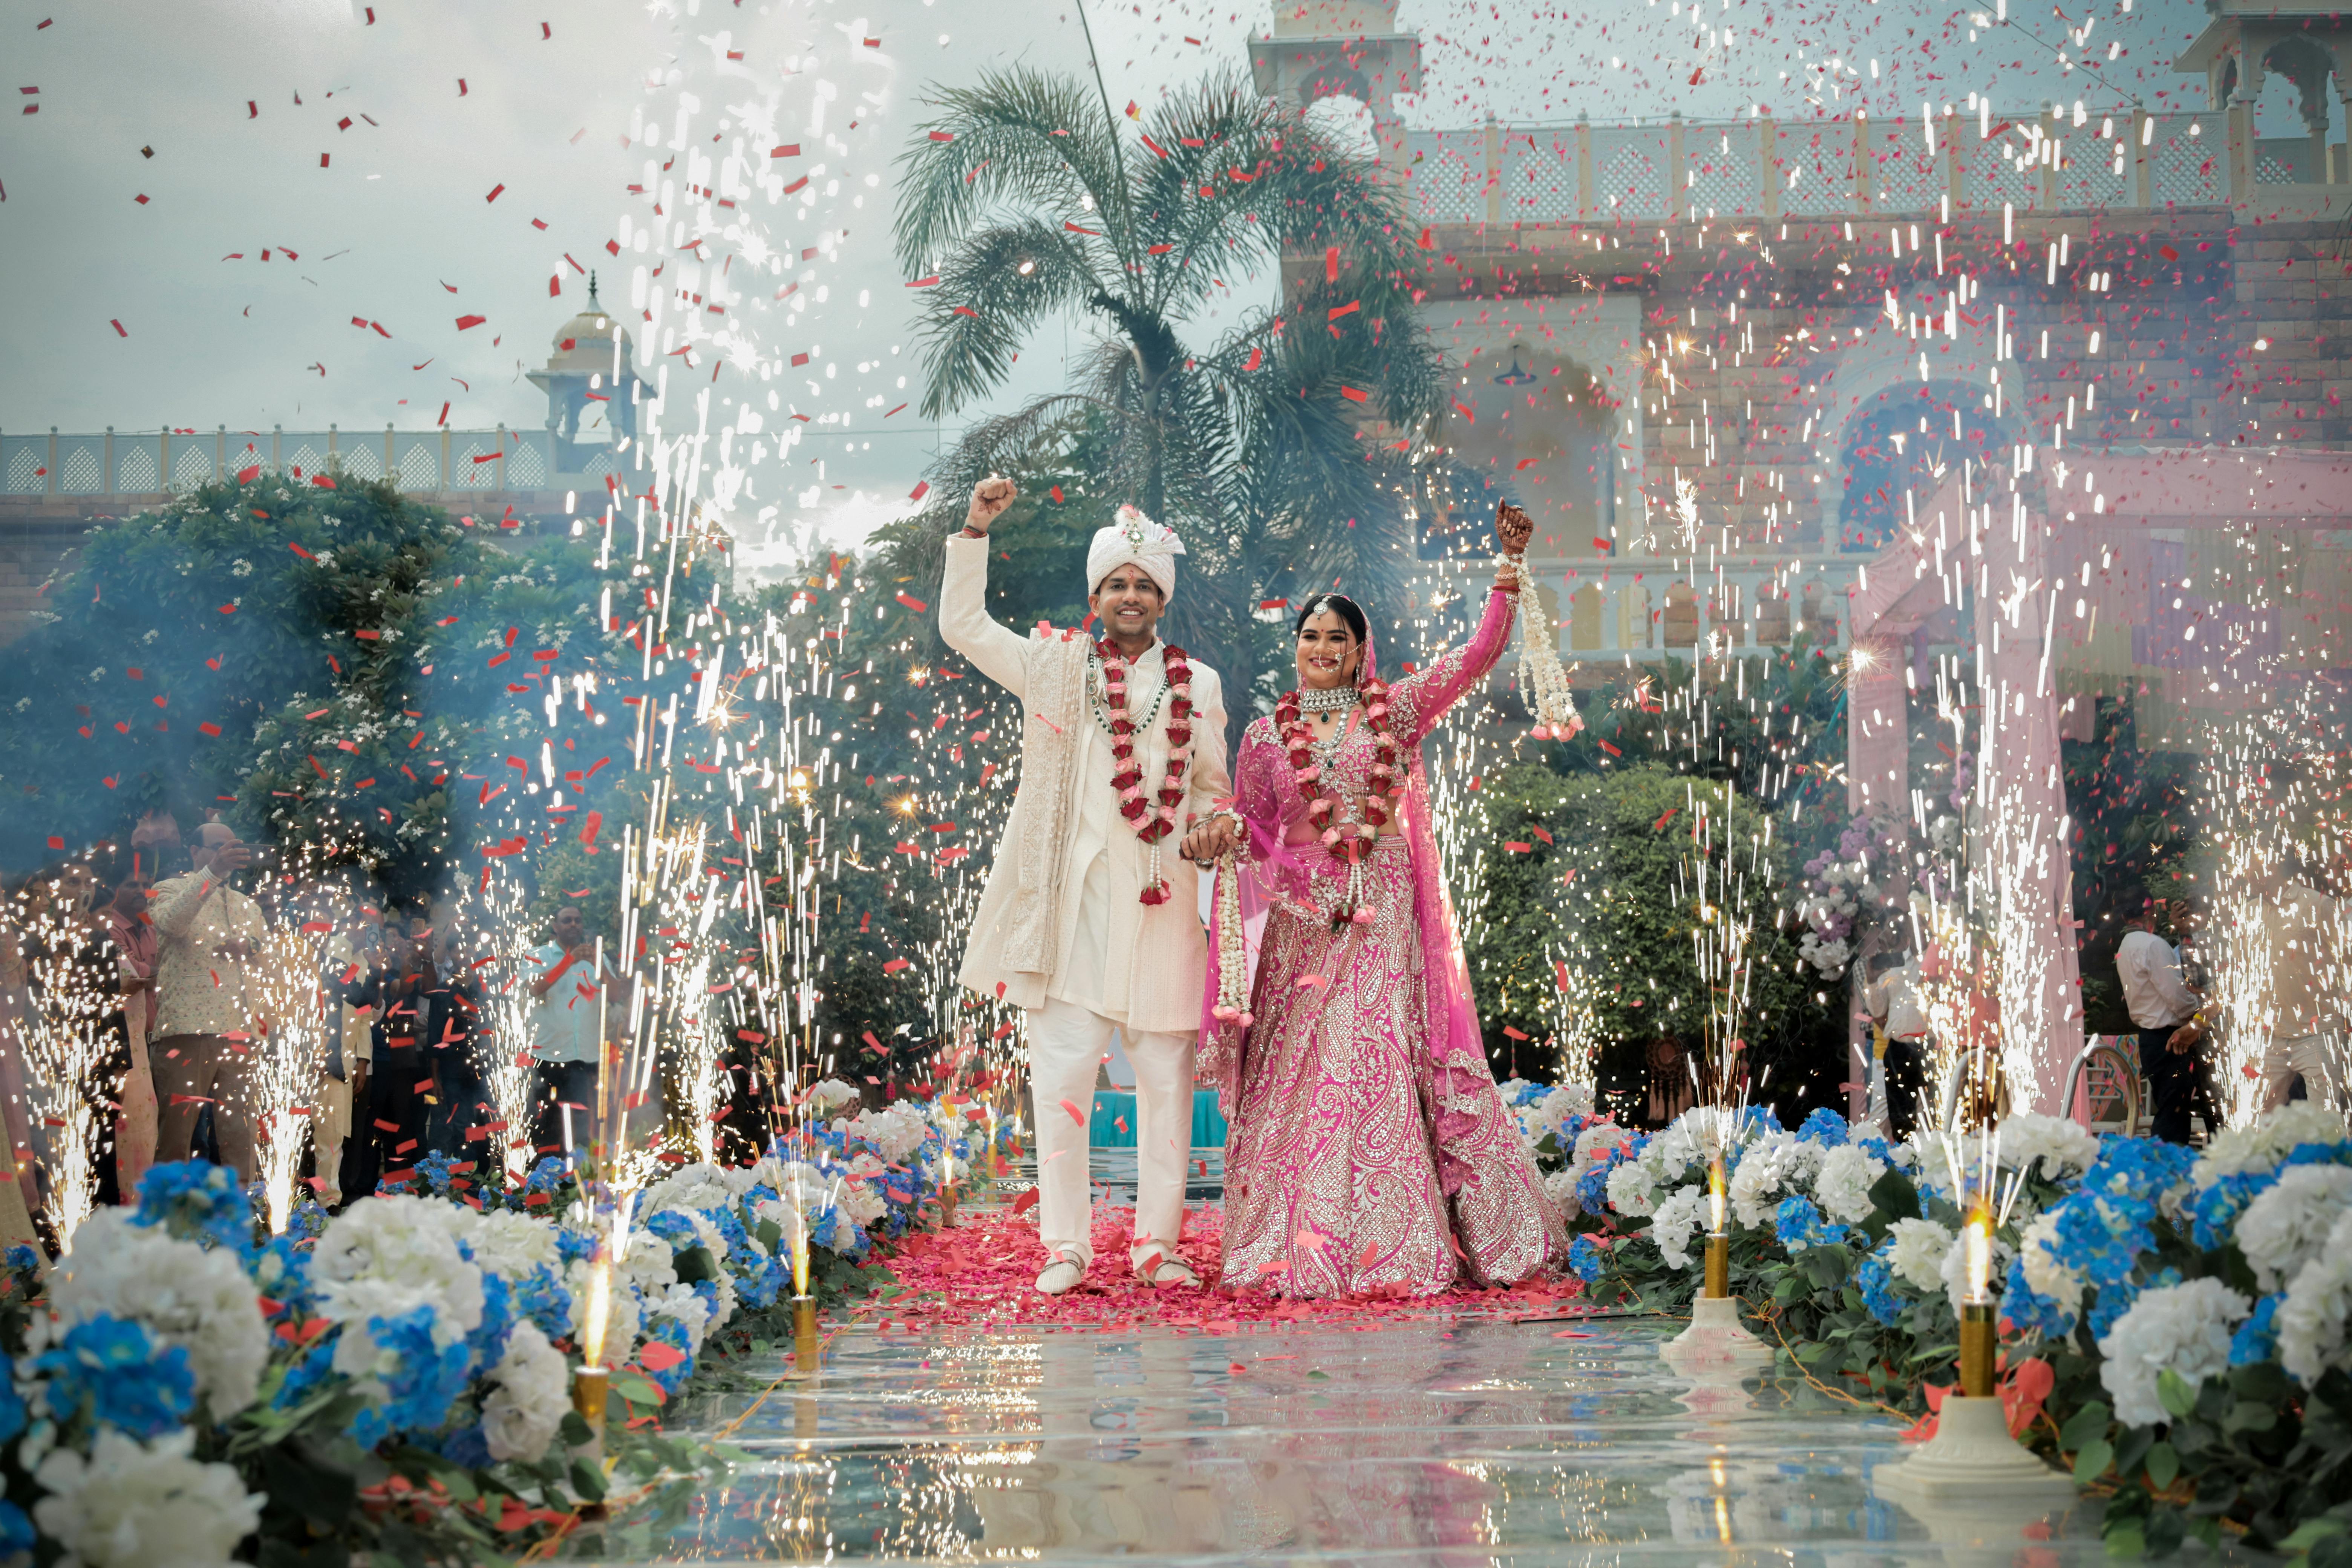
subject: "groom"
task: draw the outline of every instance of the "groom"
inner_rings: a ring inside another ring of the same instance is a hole
[[[1176,853],[1187,827],[1231,795],[1219,678],[1157,638],[1156,628],[1174,589],[1178,536],[1129,506],[1093,538],[1087,563],[1089,602],[1104,639],[1044,628],[1026,639],[996,622],[985,610],[990,526],[1019,494],[1009,480],[992,477],[975,486],[965,528],[947,541],[940,611],[943,639],[1023,702],[1025,716],[1020,778],[1010,817],[973,921],[961,983],[1028,1009],[1029,1066],[1039,1141],[1040,1237],[1049,1258],[1036,1287],[1053,1296],[1076,1287],[1092,1259],[1087,1115],[1100,1062],[1117,1029],[1137,1076],[1138,1194],[1130,1266],[1151,1285],[1199,1285],[1176,1251],[1191,1141],[1194,1048],[1207,961],[1193,867]]]

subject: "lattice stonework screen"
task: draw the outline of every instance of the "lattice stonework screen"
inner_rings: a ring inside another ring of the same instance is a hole
[[[2151,194],[2154,205],[2212,205],[2227,200],[2226,151],[2221,115],[2173,115],[2158,117],[2151,141]]]
[[[46,491],[47,477],[40,471],[43,466],[42,452],[30,445],[20,447],[8,457],[5,479],[7,492],[15,494],[32,494]]]
[[[1843,121],[1781,127],[1779,138],[1783,212],[1791,215],[1821,216],[1852,213],[1855,208],[1854,125]]]
[[[382,477],[383,463],[380,447],[375,440],[370,439],[359,445],[339,449],[337,458],[342,471],[355,479],[373,480]]]
[[[114,489],[132,493],[152,493],[163,489],[156,437],[147,437],[131,443],[118,437]]]
[[[210,442],[200,445],[182,445],[173,457],[173,485],[183,488],[193,488],[214,479],[214,450]]]
[[[102,489],[104,478],[101,451],[95,444],[84,443],[61,447],[58,474],[60,492],[70,494],[96,494]]]
[[[463,451],[453,458],[453,489],[488,489],[494,487],[497,474],[497,447],[478,441],[468,441]]]
[[[436,440],[429,444],[425,441],[413,441],[399,454],[397,481],[401,489],[411,490],[429,490],[437,487],[441,474]]]
[[[2027,159],[2027,139],[2012,131],[1999,132],[1990,138],[1966,140],[1967,167],[1963,186],[1963,205],[1979,210],[1993,211],[2009,205],[2022,212],[2041,205],[2040,167]],[[1963,131],[1964,137],[1973,138],[1973,132]]]
[[[536,442],[527,438],[509,451],[507,465],[508,489],[538,489],[546,482],[547,472],[545,460]]]
[[[1729,129],[1693,126],[1685,131],[1686,209],[1696,216],[1726,218],[1761,216],[1762,186],[1758,166],[1757,129],[1753,124]]]
[[[323,472],[327,466],[324,453],[305,442],[291,455],[289,465],[289,471],[306,479],[318,473]]]
[[[1591,132],[1594,201],[1598,216],[1620,218],[1658,218],[1667,216],[1667,139],[1663,129],[1596,129]]]
[[[1501,145],[1503,218],[1506,222],[1538,223],[1574,217],[1578,215],[1578,164],[1573,132],[1538,131],[1508,132]]]
[[[1407,156],[1410,167],[1411,209],[1414,217],[1423,224],[1473,222],[1485,213],[1486,172],[1483,131],[1449,133],[1417,132],[1407,136]]]
[[[1887,213],[1924,213],[1937,210],[1947,191],[1943,156],[1929,148],[1922,127],[1916,123],[1874,123],[1870,149],[1875,173],[1874,197],[1877,208]]]

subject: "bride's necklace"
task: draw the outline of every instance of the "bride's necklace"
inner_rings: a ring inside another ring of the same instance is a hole
[[[1337,925],[1352,918],[1367,902],[1362,862],[1381,827],[1391,819],[1388,806],[1402,795],[1396,743],[1389,726],[1388,689],[1376,679],[1359,689],[1293,689],[1277,700],[1275,726],[1288,753],[1297,787],[1307,804],[1307,820],[1329,855],[1348,868],[1348,884],[1333,920]],[[1345,736],[1344,721],[1335,722],[1329,741],[1318,740],[1304,716],[1307,711],[1342,711],[1360,698],[1365,706],[1365,721],[1375,751],[1361,823],[1348,820],[1338,792],[1324,789],[1324,775]]]
[[[1359,688],[1350,686],[1325,689],[1304,689],[1296,693],[1300,712],[1317,715],[1344,711],[1355,706],[1360,697]]]

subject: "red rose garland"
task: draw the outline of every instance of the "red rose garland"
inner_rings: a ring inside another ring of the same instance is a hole
[[[1141,767],[1134,749],[1135,723],[1128,711],[1126,690],[1127,662],[1115,645],[1105,639],[1097,645],[1105,682],[1105,700],[1113,748],[1112,786],[1118,793],[1120,814],[1135,827],[1139,841],[1155,847],[1152,879],[1139,899],[1147,907],[1166,902],[1171,894],[1167,882],[1157,874],[1156,846],[1175,830],[1177,808],[1183,803],[1192,738],[1191,668],[1184,651],[1171,644],[1164,651],[1165,675],[1170,696],[1169,752],[1165,777],[1151,800],[1145,797]]]
[[[1388,688],[1381,681],[1364,682],[1358,689],[1376,748],[1363,823],[1357,832],[1344,836],[1330,820],[1338,804],[1338,795],[1323,791],[1321,765],[1315,761],[1313,732],[1301,718],[1298,690],[1291,689],[1278,700],[1275,714],[1277,731],[1282,735],[1300,793],[1307,804],[1307,819],[1332,857],[1353,868],[1368,851],[1380,828],[1392,819],[1384,803],[1401,798],[1404,787],[1397,768],[1396,744],[1388,725]]]

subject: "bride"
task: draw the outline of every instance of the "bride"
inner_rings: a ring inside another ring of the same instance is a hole
[[[1220,977],[1244,962],[1240,899],[1219,897],[1201,1039],[1200,1081],[1216,1085],[1230,1112],[1222,1284],[1307,1297],[1441,1292],[1459,1281],[1503,1286],[1532,1276],[1565,1256],[1565,1235],[1492,1079],[1433,843],[1420,743],[1449,707],[1486,676],[1509,641],[1530,521],[1506,505],[1496,521],[1504,553],[1482,620],[1470,644],[1387,686],[1379,680],[1366,616],[1349,598],[1327,593],[1303,605],[1295,629],[1298,686],[1247,728],[1234,773],[1246,894],[1269,908],[1252,989]],[[1214,856],[1234,834],[1230,821],[1209,821],[1187,837],[1188,855]]]

